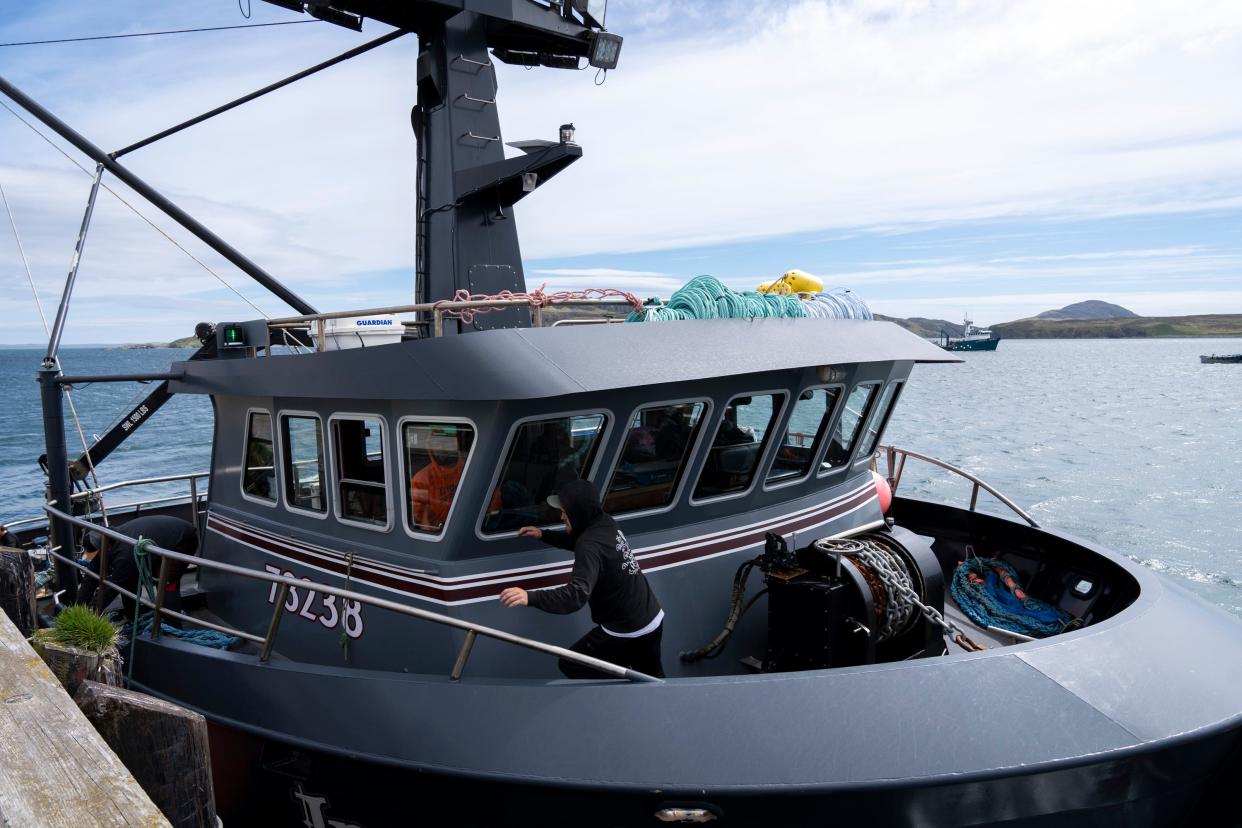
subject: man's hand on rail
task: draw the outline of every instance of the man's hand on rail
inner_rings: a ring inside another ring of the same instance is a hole
[[[523,526],[518,531],[518,537],[531,537],[537,539],[541,539],[543,534],[542,530],[534,526]]]
[[[500,594],[499,598],[501,603],[507,608],[519,607],[528,605],[528,594],[526,590],[515,587],[510,587],[503,590]]]

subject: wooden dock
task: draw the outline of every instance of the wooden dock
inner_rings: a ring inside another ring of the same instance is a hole
[[[169,826],[168,822],[27,642],[7,615],[0,611],[0,825],[16,828],[78,828],[90,826]]]

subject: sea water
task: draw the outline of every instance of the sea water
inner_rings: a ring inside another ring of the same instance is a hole
[[[1241,339],[1147,339],[1139,340],[1005,340],[996,352],[962,353],[960,365],[916,365],[882,441],[939,458],[978,475],[1025,509],[1039,523],[1106,546],[1166,575],[1233,613],[1242,616],[1242,365],[1202,365],[1199,354],[1242,352]],[[45,482],[36,462],[44,447],[36,377],[41,355],[38,350],[0,350],[0,387],[9,403],[0,408],[0,521],[36,515]],[[213,424],[210,402],[201,396],[175,396],[100,466],[99,482],[208,470]],[[190,351],[68,348],[61,353],[67,374],[160,372]],[[134,383],[99,383],[74,389],[72,395],[87,442],[103,433],[150,389]],[[911,459],[905,469],[898,493],[963,505],[969,504],[970,483]],[[68,412],[66,437],[71,459],[81,454],[81,439]],[[1007,508],[983,494],[978,508],[1004,515]],[[114,495],[117,504],[158,488]],[[185,484],[165,484],[165,494],[185,493]]]

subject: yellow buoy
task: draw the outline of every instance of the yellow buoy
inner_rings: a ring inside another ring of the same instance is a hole
[[[794,293],[803,294],[815,294],[823,291],[823,282],[818,278],[799,269],[793,269],[786,272],[777,280],[762,283],[757,289],[759,293],[768,293],[786,295]]]

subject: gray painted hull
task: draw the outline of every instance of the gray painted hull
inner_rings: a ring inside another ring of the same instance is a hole
[[[387,824],[384,809],[444,808],[473,823],[655,824],[654,811],[684,802],[715,810],[728,825],[776,819],[784,825],[868,818],[873,824],[1086,824],[1169,825],[1202,817],[1222,774],[1237,774],[1242,711],[1242,638],[1233,619],[1122,557],[1080,542],[1073,542],[1125,569],[1142,588],[1135,603],[1112,619],[1057,638],[977,653],[854,668],[782,674],[677,678],[658,685],[466,677],[455,683],[443,677],[273,661],[261,666],[253,656],[140,640],[134,676],[144,689],[199,710],[215,722],[302,751],[300,778],[285,775],[283,784],[326,796],[334,818],[364,825]],[[468,780],[449,790],[467,793],[412,803],[406,796],[428,778]],[[970,513],[949,507],[920,507],[951,525]],[[1014,531],[1070,543],[1061,535],[1014,525]],[[1009,522],[988,518],[993,531]]]

